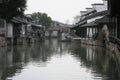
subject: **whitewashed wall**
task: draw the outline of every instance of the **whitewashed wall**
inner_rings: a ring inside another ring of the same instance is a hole
[[[92,4],[93,9],[96,10],[98,11],[96,12],[99,12],[104,11],[108,9],[108,1],[107,0],[103,0],[103,5],[99,4]]]
[[[7,33],[6,36],[9,37],[13,37],[13,24],[12,23],[8,23],[7,25],[6,32]]]
[[[28,24],[27,27],[27,32],[31,32],[32,31],[32,27],[31,24]]]
[[[107,0],[103,0],[103,4],[104,4],[103,10],[108,10],[108,1]]]
[[[25,29],[26,25],[22,24],[22,32],[21,30],[22,37],[25,37]]]
[[[53,37],[57,37],[57,31],[53,31],[51,35]]]
[[[93,8],[86,8],[87,13],[93,11]]]
[[[87,36],[92,37],[93,37],[93,36],[95,33],[95,28],[87,28]]]
[[[104,9],[104,3],[103,5],[101,4],[92,4],[93,9],[97,11],[98,12],[104,11],[103,7]]]

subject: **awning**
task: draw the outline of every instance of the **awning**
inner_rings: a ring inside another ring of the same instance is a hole
[[[94,27],[98,25],[98,22],[97,24],[94,20],[93,22],[88,23],[81,26],[79,27]]]

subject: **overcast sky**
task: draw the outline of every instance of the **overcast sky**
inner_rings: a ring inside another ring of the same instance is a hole
[[[44,13],[43,12],[48,14],[53,20],[59,21],[64,23],[68,22],[69,19],[69,23],[72,23],[73,21],[73,19],[75,16],[80,14],[80,11],[85,10],[86,7],[92,7],[91,4],[96,3],[102,3],[102,0],[28,0],[27,5],[27,10],[25,12],[26,14],[30,14],[34,12],[40,12]]]

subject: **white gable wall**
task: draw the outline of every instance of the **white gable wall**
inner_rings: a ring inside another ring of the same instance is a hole
[[[103,0],[103,5],[98,3],[99,4],[92,4],[93,9],[96,10],[98,11],[96,12],[99,12],[104,11],[108,9],[108,1],[107,0]]]
[[[97,11],[98,12],[104,11],[104,3],[103,5],[101,4],[102,5],[98,4],[92,4],[93,9]]]
[[[103,8],[104,10],[108,10],[108,1],[107,0],[103,0],[104,7]]]
[[[22,37],[25,37],[25,29],[26,25],[22,24],[22,32],[21,30]]]
[[[87,12],[87,13],[93,11],[93,8],[86,8]]]

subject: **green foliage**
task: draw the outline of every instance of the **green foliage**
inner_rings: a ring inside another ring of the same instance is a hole
[[[18,16],[23,15],[26,8],[26,2],[28,1],[24,0],[6,0],[6,1],[0,4],[0,17],[5,18],[3,19],[9,20],[14,17]]]
[[[37,23],[47,27],[51,25],[52,19],[51,21],[51,17],[49,17],[46,13],[42,13],[39,12],[35,13],[34,13],[31,15],[34,20],[36,20]]]

